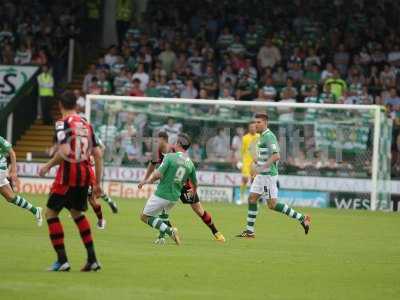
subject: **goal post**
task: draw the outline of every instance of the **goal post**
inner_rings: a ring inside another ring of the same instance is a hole
[[[147,137],[164,128],[171,131],[173,136],[174,130],[182,130],[192,135],[196,149],[193,150],[200,166],[206,170],[219,170],[239,172],[236,166],[238,151],[232,143],[235,135],[239,135],[257,112],[266,112],[269,116],[270,127],[276,134],[281,145],[281,157],[280,168],[281,174],[295,174],[301,176],[340,177],[369,180],[366,189],[362,191],[369,197],[371,210],[388,209],[390,204],[390,165],[391,121],[386,117],[382,107],[377,105],[362,105],[248,101],[159,98],[102,95],[86,95],[86,116],[94,125],[96,131],[110,150],[105,160],[107,164],[122,165],[137,165],[144,166],[150,155],[144,150],[149,147]],[[172,119],[170,127],[164,127]],[[131,123],[127,128],[126,122]]]

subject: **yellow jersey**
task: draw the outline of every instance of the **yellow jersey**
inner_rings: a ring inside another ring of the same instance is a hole
[[[253,135],[249,133],[247,133],[247,134],[243,136],[242,141],[241,154],[243,167],[242,165],[242,172],[245,175],[249,176],[252,162],[253,162],[256,148],[256,144],[258,140],[260,135],[257,133]]]

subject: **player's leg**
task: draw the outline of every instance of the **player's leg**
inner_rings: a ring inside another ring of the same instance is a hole
[[[29,211],[35,216],[38,226],[42,226],[42,209],[41,207],[37,207],[33,205],[27,200],[23,197],[15,194],[12,189],[7,179],[5,178],[4,177],[2,181],[0,178],[0,193],[8,202],[20,207]]]
[[[225,239],[223,235],[218,230],[213,222],[211,214],[204,209],[200,201],[199,202],[199,198],[196,193],[194,201],[195,202],[190,204],[193,211],[200,217],[204,224],[208,226],[217,241],[224,242],[225,242]]]
[[[264,180],[265,180],[263,175],[257,175],[254,179],[250,188],[250,193],[248,199],[248,205],[247,224],[246,229],[236,237],[255,238],[255,226],[256,218],[258,214],[258,200],[262,194],[264,189]]]
[[[48,200],[47,207],[45,214],[48,226],[50,240],[53,247],[57,255],[57,259],[55,263],[47,270],[51,271],[70,271],[70,266],[68,262],[67,256],[64,243],[64,232],[62,224],[58,216],[65,203],[65,195],[50,194],[50,196]]]
[[[96,201],[92,196],[89,196],[88,200],[90,205],[95,213],[98,220],[96,225],[98,229],[105,229],[106,224],[106,220],[103,217],[102,208],[101,204]]]
[[[278,201],[278,194],[277,181],[275,177],[270,177],[270,179],[267,188],[267,204],[270,209],[281,213],[286,215],[291,218],[298,220],[302,226],[306,234],[308,234],[311,224],[311,217],[307,215],[304,215],[285,204]]]
[[[111,209],[114,214],[118,213],[118,208],[116,202],[111,199],[113,198],[109,197],[106,193],[104,193],[101,195],[101,199],[102,199],[109,205]]]
[[[160,220],[170,227],[172,228],[172,225],[169,220],[169,215],[167,211],[163,210],[159,216],[158,216]],[[165,244],[166,240],[165,239],[166,233],[161,231],[160,230],[159,235],[155,242],[157,244]]]
[[[168,212],[174,205],[176,203],[161,198],[157,196],[152,195],[147,202],[141,214],[140,219],[145,223],[157,230],[165,233],[171,237],[176,243],[178,246],[180,243],[180,239],[177,233],[177,230],[166,224],[158,217],[161,212],[164,211]]]
[[[87,218],[84,213],[87,209],[88,189],[87,187],[76,187],[74,188],[70,188],[67,198],[66,206],[69,210],[79,231],[82,241],[86,249],[87,255],[87,261],[81,271],[85,272],[90,271],[97,271],[101,269],[101,267],[97,260],[90,224]]]

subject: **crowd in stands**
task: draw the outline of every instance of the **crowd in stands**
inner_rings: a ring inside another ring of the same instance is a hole
[[[36,65],[38,66],[49,65],[55,78],[58,80],[64,76],[66,71],[64,58],[67,57],[67,48],[68,38],[80,34],[79,17],[83,6],[81,1],[70,2],[61,0],[50,1],[28,0],[6,0],[0,2],[0,64],[7,65]]]
[[[366,4],[364,0],[344,1],[255,1],[201,1],[189,0],[168,2],[168,10],[164,1],[153,0],[148,3],[148,9],[141,21],[133,20],[120,43],[109,48],[105,56],[92,65],[83,82],[83,93],[160,97],[223,99],[318,103],[379,104],[386,106],[388,117],[394,120],[393,169],[399,171],[400,167],[399,143],[400,107],[400,37],[395,29],[399,27],[400,2],[394,1],[378,1]]]

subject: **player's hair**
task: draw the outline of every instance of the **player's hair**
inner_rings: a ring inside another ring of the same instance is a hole
[[[268,115],[265,113],[257,113],[254,118],[257,119],[263,119],[264,121],[268,121]]]
[[[181,146],[184,150],[188,150],[191,145],[191,141],[190,138],[187,134],[183,133],[178,134],[177,145]]]
[[[77,100],[73,92],[67,91],[60,96],[58,100],[61,105],[64,109],[75,109]]]
[[[167,133],[163,131],[160,131],[158,134],[158,138],[162,138],[166,140],[167,141],[168,141],[168,137],[169,138]]]

